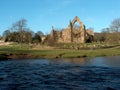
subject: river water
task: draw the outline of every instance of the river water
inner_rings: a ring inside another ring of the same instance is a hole
[[[0,90],[120,90],[120,56],[115,56],[113,57],[105,57],[87,58],[83,58],[63,59],[51,60],[45,59],[19,60],[6,60],[0,61]]]

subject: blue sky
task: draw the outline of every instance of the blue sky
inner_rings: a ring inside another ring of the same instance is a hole
[[[27,21],[27,26],[32,30],[35,32],[39,31],[39,30],[45,33],[45,34],[50,33],[52,26],[59,29],[60,28],[66,28],[68,25],[70,20],[71,20],[76,16],[78,16],[84,24],[85,24],[86,28],[93,27],[95,32],[100,32],[102,28],[109,27],[110,24],[112,20],[113,20],[120,17],[120,0],[0,0],[0,34],[2,34],[4,30],[8,29],[13,25],[11,24],[23,18],[25,18]]]

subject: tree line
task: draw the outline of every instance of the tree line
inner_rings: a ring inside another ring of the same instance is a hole
[[[120,18],[116,18],[118,19],[114,19],[111,23],[110,26],[102,29],[100,33],[95,33],[94,37],[94,41],[99,42],[97,41],[102,42],[116,43],[120,43]]]
[[[31,43],[35,43],[37,44],[42,42],[42,37],[45,35],[40,31],[36,32],[36,33],[31,30],[31,29],[27,27],[27,21],[26,19],[22,19],[12,24],[11,28],[8,28],[10,29],[4,31],[3,36],[5,38],[5,42],[12,41],[12,42],[23,43],[27,43],[25,44]],[[94,38],[93,42],[108,42],[113,43],[111,42],[120,43],[120,18],[116,18],[118,19],[114,19],[111,23],[110,26],[102,29],[100,33],[94,33]],[[52,41],[53,40],[49,40],[47,41],[51,43]],[[47,36],[49,39],[48,35]]]
[[[37,44],[42,42],[42,36],[44,36],[44,34],[40,31],[39,31],[35,33],[29,28],[27,26],[27,20],[26,19],[22,19],[18,21],[14,23],[13,23],[10,29],[4,31],[3,36],[5,38],[5,42],[12,41],[12,42],[23,43],[27,43],[25,44],[32,43],[37,43]]]

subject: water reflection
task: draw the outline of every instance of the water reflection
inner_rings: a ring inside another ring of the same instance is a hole
[[[120,67],[120,56],[115,56],[113,57],[112,55],[111,57],[107,57],[105,61],[104,59],[104,63],[105,63],[109,66]]]
[[[96,66],[109,67],[120,67],[120,56],[111,56],[107,57],[108,56],[104,57],[100,57],[90,58],[91,57],[84,58],[71,58],[67,59],[69,58],[65,59],[61,59],[53,60],[53,63],[65,63],[74,64],[78,64],[82,66]]]
[[[63,62],[75,64],[84,65],[88,62],[86,58],[72,58],[68,59],[64,59],[62,60]]]

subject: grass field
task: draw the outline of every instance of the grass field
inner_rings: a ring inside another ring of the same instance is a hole
[[[120,48],[118,47],[111,48],[91,49],[93,50],[89,49],[83,49],[79,50],[71,49],[38,49],[40,48],[36,49],[33,49],[31,48],[27,45],[21,45],[23,46],[17,45],[11,45],[7,46],[0,46],[0,59],[8,57],[11,58],[21,58],[19,59],[24,58],[71,58],[86,57],[90,57],[105,56],[111,56],[120,55]]]

